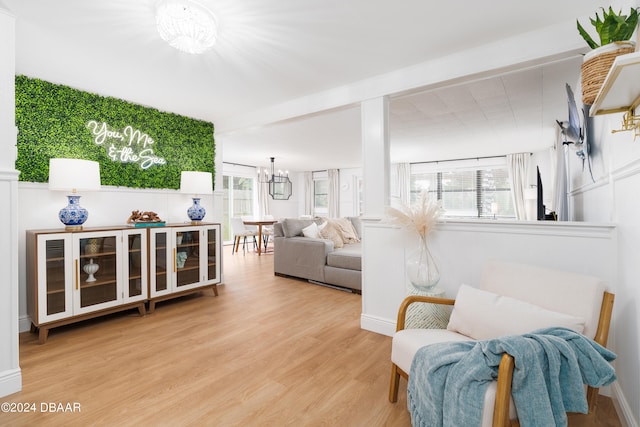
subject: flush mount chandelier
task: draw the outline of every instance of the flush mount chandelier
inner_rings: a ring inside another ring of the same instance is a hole
[[[162,39],[178,50],[193,54],[200,54],[211,48],[215,42],[217,34],[216,21],[213,13],[203,6],[193,1],[187,0],[167,0],[160,3],[157,9],[156,16],[157,29]]]

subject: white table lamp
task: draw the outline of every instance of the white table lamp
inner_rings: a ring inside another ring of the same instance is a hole
[[[193,224],[197,224],[201,222],[207,212],[200,204],[200,195],[213,194],[212,175],[210,172],[187,171],[181,171],[181,177],[180,190],[182,193],[194,195],[193,200],[193,205],[186,211]]]
[[[80,196],[76,194],[79,191],[95,191],[100,189],[100,179],[99,162],[79,159],[55,158],[51,158],[49,164],[49,189],[53,190],[66,191],[72,193],[68,196],[68,205],[59,211],[59,219],[65,226],[66,230],[74,231],[82,229],[82,224],[88,219],[88,211],[79,205]]]

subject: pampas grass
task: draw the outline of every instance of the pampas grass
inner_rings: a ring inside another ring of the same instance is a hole
[[[434,201],[429,198],[426,192],[423,191],[421,194],[417,204],[413,206],[406,205],[399,209],[391,207],[387,207],[386,212],[390,223],[417,232],[421,239],[424,241],[429,233],[430,233],[444,212],[439,201]]]

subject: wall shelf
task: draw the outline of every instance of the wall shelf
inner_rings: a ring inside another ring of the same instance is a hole
[[[640,51],[616,57],[599,93],[594,102],[590,110],[590,116],[622,112],[627,112],[636,108],[640,103],[640,60]]]

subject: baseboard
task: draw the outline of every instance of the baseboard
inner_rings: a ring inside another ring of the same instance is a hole
[[[375,316],[363,314],[361,316],[361,328],[367,330],[381,334],[389,336],[393,336],[396,330],[396,326],[395,322],[392,322],[387,319]]]
[[[9,370],[0,373],[0,397],[7,396],[21,391],[22,387],[21,368]]]
[[[611,385],[612,396],[611,397],[615,408],[619,418],[623,426],[628,427],[640,427],[637,420],[634,415],[625,397],[621,388],[617,382],[616,382]]]
[[[30,331],[31,329],[31,320],[29,316],[25,315],[26,316],[21,316],[19,319],[19,331],[20,333]]]

